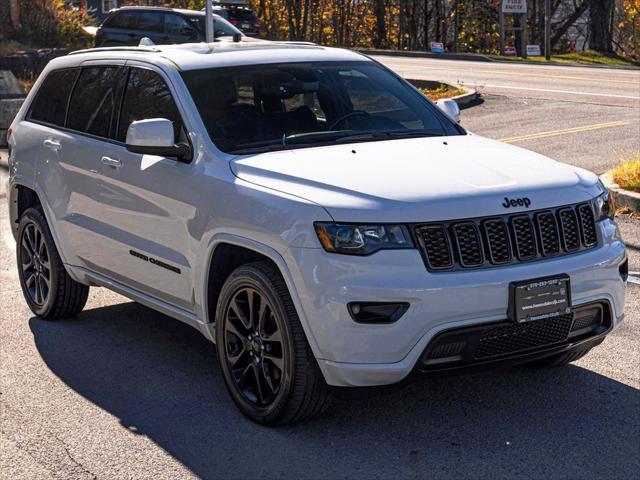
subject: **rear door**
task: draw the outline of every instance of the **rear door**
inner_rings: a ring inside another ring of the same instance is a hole
[[[70,135],[64,130],[68,101],[79,72],[79,67],[50,71],[45,78],[26,114],[24,122],[29,124],[27,141],[18,143],[17,148],[21,149],[20,156],[35,160],[35,176],[44,196],[43,203],[52,230],[61,241],[57,246],[61,249],[66,244],[62,229],[58,225],[65,215],[65,207],[71,195],[71,191],[65,181],[64,162],[68,153]],[[64,249],[60,252],[65,262],[70,260],[71,252]]]
[[[76,81],[71,95],[64,132],[59,140],[60,146],[57,163],[48,165],[47,182],[54,184],[51,190],[56,195],[48,200],[55,212],[57,226],[64,238],[63,242],[73,256],[73,264],[106,274],[114,265],[106,250],[113,233],[108,212],[103,211],[103,197],[114,197],[120,194],[103,178],[104,160],[116,156],[118,147],[114,140],[116,129],[118,107],[121,101],[127,73],[123,60],[120,64],[97,62],[83,66]]]

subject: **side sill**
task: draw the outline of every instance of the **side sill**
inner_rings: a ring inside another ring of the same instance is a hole
[[[74,275],[78,277],[86,284],[101,286],[120,294],[145,306],[189,325],[201,332],[204,336],[213,341],[208,327],[195,314],[153,297],[84,267],[74,266],[66,264],[67,269],[73,271]]]

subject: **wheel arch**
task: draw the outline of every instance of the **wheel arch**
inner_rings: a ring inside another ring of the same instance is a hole
[[[219,234],[213,242],[207,257],[206,269],[204,273],[203,314],[209,333],[208,337],[214,339],[215,312],[221,288],[231,272],[241,265],[257,261],[267,261],[278,271],[284,280],[303,328],[309,345],[315,357],[319,358],[319,348],[313,335],[301,303],[291,274],[282,255],[270,246],[240,236],[227,234]]]
[[[9,194],[9,210],[11,225],[11,231],[17,241],[18,227],[19,221],[23,213],[29,208],[36,206],[42,206],[42,201],[34,185],[24,183],[14,182],[11,186]]]
[[[8,194],[9,204],[9,212],[11,227],[11,231],[16,241],[18,241],[18,226],[20,218],[23,212],[29,208],[35,206],[40,206],[43,212],[59,255],[67,271],[74,280],[78,281],[67,266],[66,257],[57,233],[56,225],[52,220],[54,216],[52,211],[45,199],[45,195],[37,183],[29,179],[22,177],[14,177],[11,181]]]

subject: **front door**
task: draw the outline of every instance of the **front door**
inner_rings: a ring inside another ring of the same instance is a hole
[[[189,311],[194,309],[192,269],[194,261],[190,225],[196,217],[195,201],[198,193],[194,188],[194,164],[183,160],[131,153],[127,150],[125,144],[127,128],[133,121],[151,118],[165,118],[173,121],[176,141],[188,142],[182,118],[168,86],[160,72],[147,68],[131,67],[129,71],[115,138],[116,143],[102,163],[100,173],[103,190],[97,200],[111,231],[105,244],[105,254],[109,256],[109,276],[150,295]]]

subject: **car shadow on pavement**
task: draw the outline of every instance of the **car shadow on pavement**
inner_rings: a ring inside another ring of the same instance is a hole
[[[365,399],[337,400],[328,416],[302,425],[275,429],[258,426],[244,419],[229,399],[217,364],[214,346],[192,328],[132,302],[85,311],[75,320],[50,322],[31,317],[30,324],[38,351],[50,369],[72,389],[120,420],[122,426],[149,438],[201,478],[326,478],[489,477],[597,477],[628,478],[640,469],[638,444],[640,391],[576,365],[554,370],[514,370],[421,380],[393,393]]]

